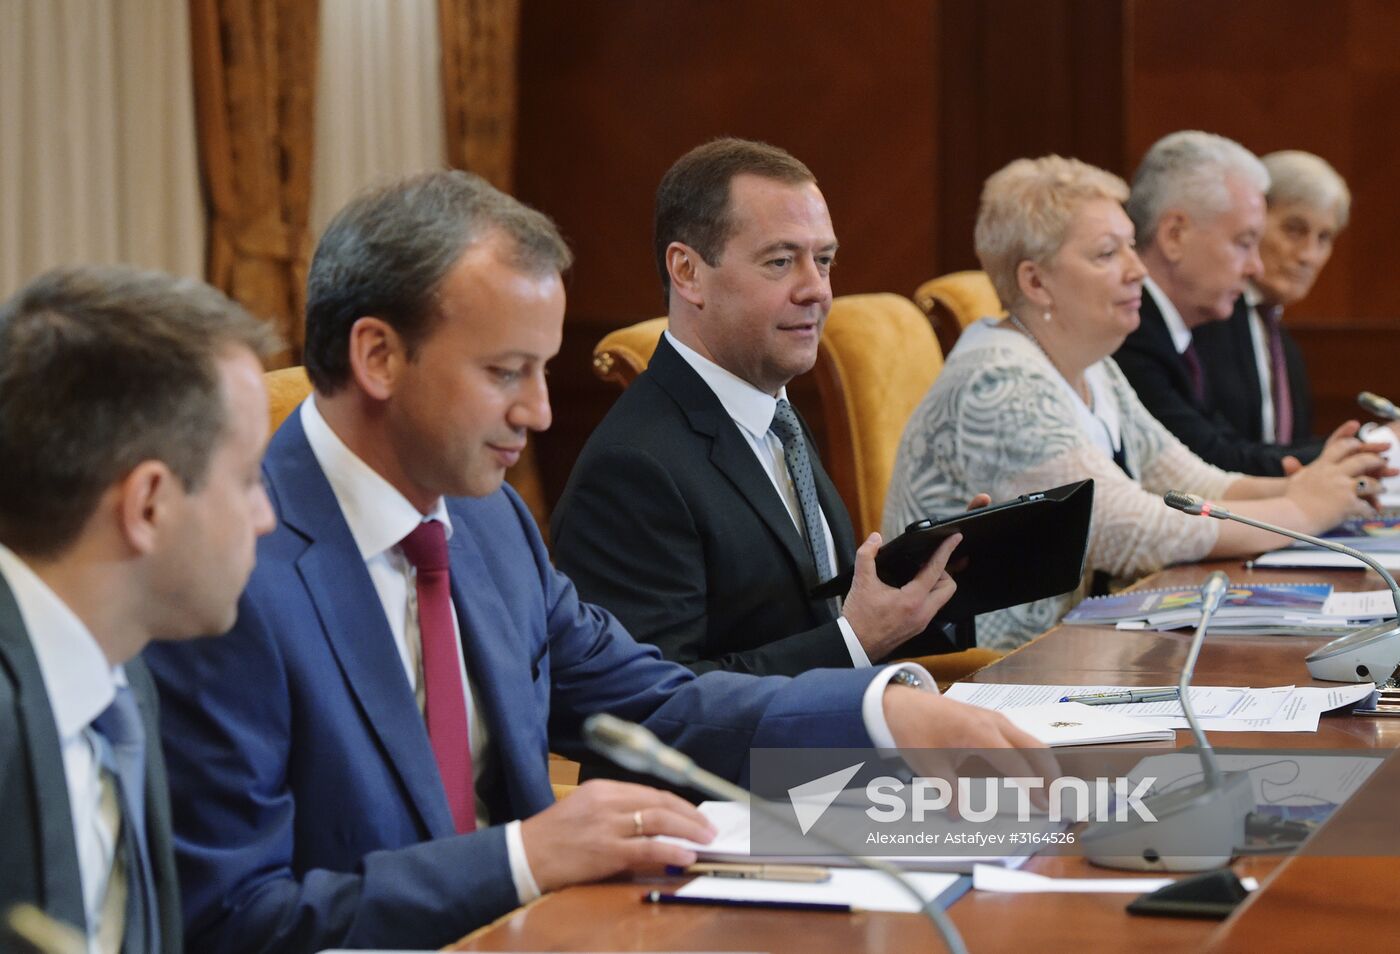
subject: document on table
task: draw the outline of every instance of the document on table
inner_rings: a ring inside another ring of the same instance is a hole
[[[1367,568],[1363,562],[1345,554],[1329,550],[1284,548],[1263,554],[1245,565],[1251,567],[1339,568],[1363,570]],[[1400,572],[1400,552],[1377,552],[1367,554],[1390,572]]]
[[[1091,706],[1070,702],[1055,702],[1046,704],[1008,709],[1003,712],[1016,726],[1050,747],[1060,746],[1123,743],[1141,741],[1164,741],[1174,739],[1174,731],[1114,710],[1127,707],[1113,706]]]
[[[848,905],[856,910],[886,912],[917,913],[921,908],[908,893],[892,882],[887,875],[866,869],[834,868],[828,881],[815,883],[704,876],[695,879],[675,891],[675,895],[718,901],[743,901]],[[940,906],[945,908],[964,892],[971,882],[965,876],[954,873],[909,872],[905,875],[925,901],[938,897]],[[978,865],[996,870],[996,865]]]
[[[1324,604],[1323,615],[1344,618],[1350,620],[1364,620],[1394,618],[1396,614],[1394,599],[1389,589],[1348,592],[1333,592]]]
[[[750,813],[747,805],[733,802],[706,801],[697,806],[718,833],[708,845],[659,835],[658,840],[680,845],[696,852],[701,861],[732,862],[760,861],[764,862],[851,867],[857,864],[853,859],[832,855],[757,855],[751,852],[750,831]],[[994,856],[915,855],[905,856],[882,856],[882,860],[908,871],[921,871],[970,873],[974,864],[978,863],[1014,867],[1024,864],[1031,848],[1020,853]],[[842,807],[839,801],[829,811],[840,811]]]
[[[1387,757],[1386,751],[1361,754],[1326,752],[1312,753],[1281,751],[1255,754],[1217,753],[1217,762],[1223,772],[1246,772],[1250,777],[1257,811],[1286,817],[1324,819],[1331,810],[1351,797]],[[1201,781],[1202,765],[1197,754],[1169,753],[1146,757],[1133,768],[1128,777],[1133,782],[1152,777],[1152,794],[1164,793]]]
[[[1209,731],[1316,732],[1321,713],[1373,700],[1376,689],[1371,683],[1331,687],[1277,687],[1258,689],[1239,687],[1192,687],[1189,695],[1203,729]],[[987,709],[1006,710],[1041,704],[1068,696],[1099,692],[1123,691],[1140,687],[956,683],[945,694],[950,698]],[[1113,705],[1103,707],[1138,719],[1160,729],[1184,729],[1189,727],[1178,701]]]
[[[1172,878],[1056,878],[1025,871],[1008,870],[991,866],[979,865],[974,869],[973,887],[977,890],[1001,893],[1110,893],[1141,894],[1155,891],[1177,880]],[[1256,890],[1258,885],[1254,878],[1245,878],[1240,881],[1248,891]]]

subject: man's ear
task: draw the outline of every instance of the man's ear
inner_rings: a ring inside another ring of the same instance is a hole
[[[1038,310],[1048,310],[1053,308],[1053,299],[1044,282],[1044,268],[1039,264],[1029,260],[1024,260],[1017,265],[1017,281],[1023,297]]]
[[[692,247],[680,242],[671,242],[665,253],[665,261],[670,280],[672,290],[684,300],[697,308],[704,308],[704,296],[700,279],[701,257]]]
[[[407,350],[400,335],[389,323],[378,317],[366,316],[356,320],[350,330],[348,348],[350,374],[357,387],[368,396],[377,400],[386,400],[391,396],[404,367],[408,362]]]
[[[1178,210],[1168,210],[1159,219],[1154,238],[1154,243],[1168,262],[1175,263],[1182,260],[1187,233],[1191,230],[1192,222],[1188,215]]]
[[[127,545],[139,555],[148,554],[156,548],[159,533],[167,521],[174,518],[173,507],[178,497],[183,496],[185,490],[181,482],[165,463],[157,460],[148,460],[140,463],[108,492],[116,495],[116,506],[119,529]]]

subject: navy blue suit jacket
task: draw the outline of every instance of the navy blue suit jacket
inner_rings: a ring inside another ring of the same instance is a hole
[[[436,947],[516,906],[503,831],[498,824],[468,835],[456,835],[424,726],[375,590],[330,487],[294,413],[274,437],[263,467],[280,526],[259,542],[258,561],[232,632],[220,638],[152,647],[147,657],[161,691],[188,944],[199,952],[311,951],[338,946]],[[861,697],[875,672],[822,670],[792,680],[714,673],[699,677],[635,642],[609,613],[579,600],[571,582],[552,567],[528,510],[508,487],[484,499],[450,499],[452,589],[467,661],[491,735],[494,767],[481,785],[494,823],[530,816],[552,803],[546,752],[578,753],[582,719],[603,710],[644,724],[718,773],[742,780],[750,746],[870,744],[860,717]]]

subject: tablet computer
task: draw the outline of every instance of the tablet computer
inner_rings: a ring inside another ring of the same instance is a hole
[[[1071,591],[1079,586],[1084,570],[1093,495],[1093,481],[1087,479],[941,519],[925,519],[912,524],[900,536],[882,546],[875,560],[879,578],[890,586],[903,586],[919,572],[943,540],[957,532],[964,536],[951,558],[949,573],[958,584],[955,594],[936,616],[940,619],[961,619]],[[852,568],[814,587],[812,596],[823,599],[846,594],[852,584]]]

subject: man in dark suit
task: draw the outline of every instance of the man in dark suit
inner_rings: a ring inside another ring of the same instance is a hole
[[[864,666],[884,658],[924,629],[955,588],[944,569],[952,541],[902,590],[883,585],[873,571],[878,534],[856,549],[849,514],[820,463],[809,433],[786,399],[786,383],[812,367],[831,300],[830,271],[838,248],[826,205],[810,171],[788,153],[762,143],[723,138],[691,150],[665,174],[657,193],[654,242],[658,267],[668,302],[669,325],[648,367],[619,399],[583,449],[552,519],[551,538],[557,564],[574,579],[583,596],[615,612],[633,634],[693,669],[793,675],[818,666]],[[813,585],[853,565],[856,579],[844,605],[807,596]]]
[[[713,832],[695,808],[668,792],[612,781],[591,782],[554,804],[546,764],[548,750],[579,754],[581,722],[599,710],[636,720],[730,778],[744,775],[750,746],[901,744],[909,747],[1034,745],[1004,720],[893,681],[919,678],[908,669],[815,672],[794,680],[694,674],[636,643],[608,612],[581,601],[568,578],[553,568],[527,509],[502,480],[532,431],[551,423],[544,368],[561,343],[568,250],[550,221],[466,173],[441,171],[396,183],[353,200],[326,228],[310,268],[305,359],[315,392],[273,436],[263,470],[281,525],[264,540],[233,631],[225,637],[149,651],[147,660],[161,689],[188,941],[199,952],[311,952],[327,947],[434,947],[447,943],[542,892],[640,867],[691,862],[694,853],[650,839],[659,833],[706,841]]]
[[[137,655],[150,640],[171,640],[229,627],[253,561],[255,536],[272,528],[272,512],[257,475],[267,431],[267,406],[258,355],[272,351],[268,329],[209,287],[131,268],[80,268],[55,271],[36,280],[0,308],[0,529],[0,892],[0,912],[22,901],[81,931],[93,951],[144,954],[183,951],[165,767],[160,753],[155,686]]]
[[[1219,343],[1231,335],[1224,325],[1238,310],[1249,283],[1263,272],[1258,247],[1265,228],[1265,194],[1270,174],[1254,155],[1234,141],[1208,133],[1189,131],[1170,134],[1152,146],[1137,169],[1126,208],[1136,228],[1139,255],[1148,271],[1138,327],[1114,356],[1147,410],[1201,458],[1224,469],[1259,476],[1284,476],[1286,459],[1312,461],[1325,444],[1310,437],[1284,443],[1264,440],[1238,428],[1241,412],[1240,372],[1223,370]],[[1359,425],[1348,423],[1330,438],[1351,441]],[[1203,353],[1208,344],[1217,353],[1208,359]]]
[[[1323,442],[1313,435],[1311,392],[1302,354],[1283,322],[1283,311],[1303,299],[1331,256],[1335,240],[1348,221],[1351,196],[1344,180],[1325,160],[1309,153],[1291,150],[1272,153],[1260,159],[1270,174],[1265,224],[1260,246],[1261,267],[1227,322],[1198,329],[1195,338],[1216,410],[1247,441],[1273,445],[1306,463],[1319,453]]]

